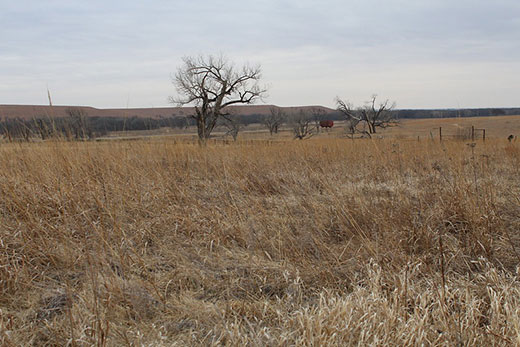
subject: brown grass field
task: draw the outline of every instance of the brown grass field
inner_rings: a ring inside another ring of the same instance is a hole
[[[520,143],[508,141],[500,135],[472,146],[466,141],[407,140],[394,138],[352,141],[324,134],[310,140],[244,141],[203,147],[159,137],[135,141],[15,143],[0,146],[0,346],[44,345],[57,346],[117,346],[228,345],[271,346],[367,345],[386,346],[431,345],[456,346],[520,346],[520,184]]]
[[[486,129],[486,137],[491,138],[499,138],[506,139],[510,134],[520,135],[520,116],[497,116],[493,117],[478,117],[456,118],[428,119],[412,119],[402,120],[399,127],[390,128],[385,131],[387,136],[416,138],[418,136],[425,139],[430,138],[430,131],[434,137],[438,137],[438,128],[442,127],[443,134],[449,138],[456,134],[459,129],[468,128],[473,126],[477,129]]]

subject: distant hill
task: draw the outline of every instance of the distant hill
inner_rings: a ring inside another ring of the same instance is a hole
[[[181,116],[187,116],[194,113],[193,107],[167,107],[155,108],[101,109],[85,106],[58,106],[36,105],[0,105],[0,120],[5,119],[21,119],[28,120],[52,117],[59,118],[68,117],[67,110],[71,108],[81,109],[85,111],[89,117],[126,119],[127,118],[150,119],[155,120]],[[520,115],[520,108],[480,108],[476,109],[399,109],[395,111],[399,119],[436,118],[473,117],[482,117],[512,115]],[[230,107],[235,114],[243,116],[258,116],[269,115],[271,107],[275,105],[245,105],[243,106],[234,106]],[[292,107],[279,107],[291,115],[300,111],[309,111],[319,109],[331,119],[336,120],[343,119],[343,116],[337,111],[333,109],[321,106],[296,106]]]
[[[88,116],[95,117],[132,118],[132,117],[153,119],[166,118],[174,116],[184,116],[192,114],[195,110],[191,107],[175,107],[153,108],[104,109],[100,109],[86,106],[58,106],[36,105],[0,105],[0,119],[11,118],[29,119],[51,117],[67,117],[67,109],[74,108],[82,109],[87,112]],[[245,116],[252,115],[266,115],[270,113],[270,110],[273,105],[249,105],[245,106],[236,106],[230,107],[234,113]],[[297,106],[293,107],[280,107],[288,113],[294,113],[303,110],[320,109],[326,114],[335,112],[335,110],[321,106]]]

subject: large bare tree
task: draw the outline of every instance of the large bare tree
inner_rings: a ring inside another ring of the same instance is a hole
[[[357,129],[357,131],[371,136],[377,132],[377,128],[385,128],[397,125],[398,121],[394,112],[395,103],[391,103],[388,99],[382,102],[377,103],[377,95],[373,95],[370,100],[366,102],[364,106],[356,109],[349,102],[345,102],[339,98],[336,98],[337,110],[342,113],[347,121],[350,125],[350,132],[353,134]],[[358,124],[362,124],[362,129],[359,129]]]
[[[206,143],[216,125],[219,118],[224,115],[228,114],[227,107],[238,104],[251,104],[266,94],[266,89],[258,84],[261,77],[261,69],[259,65],[254,67],[247,65],[237,68],[231,61],[221,56],[217,57],[211,56],[183,57],[183,64],[177,71],[172,81],[177,90],[177,96],[169,98],[171,102],[180,106],[193,105],[196,112],[190,116],[196,121],[200,143]]]

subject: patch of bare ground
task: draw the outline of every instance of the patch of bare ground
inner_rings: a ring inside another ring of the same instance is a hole
[[[7,346],[32,345],[165,345],[512,345],[520,343],[518,263],[520,259],[520,147],[515,143],[494,140],[471,147],[462,142],[318,139],[305,141],[239,143],[203,147],[165,141],[82,143],[1,144],[0,154],[0,344]]]

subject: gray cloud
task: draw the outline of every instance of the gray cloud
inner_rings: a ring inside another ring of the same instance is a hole
[[[394,99],[403,107],[455,107],[462,102],[464,106],[494,106],[515,104],[511,92],[519,89],[514,77],[519,73],[520,44],[517,37],[520,30],[520,3],[513,1],[460,0],[456,1],[402,0],[298,1],[201,1],[194,3],[190,1],[73,1],[55,0],[42,2],[22,0],[3,4],[0,13],[0,103],[31,103],[44,102],[46,83],[55,92],[57,103],[88,104],[101,107],[122,106],[131,93],[131,106],[165,105],[167,96],[174,92],[168,79],[183,55],[223,52],[232,59],[262,63],[266,82],[272,86],[268,102],[288,105],[309,103],[331,105],[334,96],[341,95],[359,103],[375,91]],[[458,101],[453,96],[457,90],[460,96]]]

